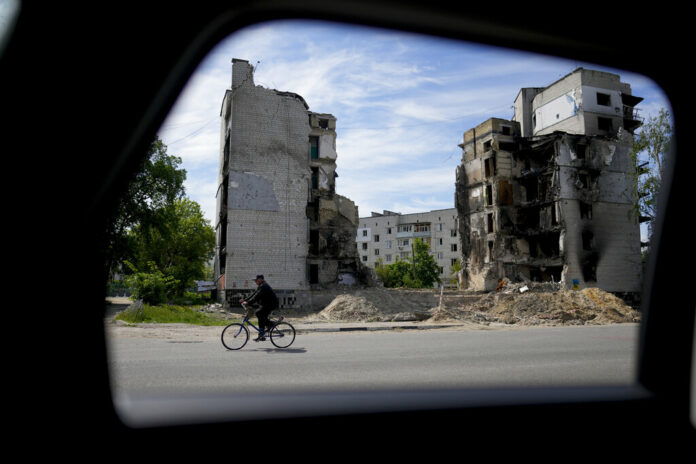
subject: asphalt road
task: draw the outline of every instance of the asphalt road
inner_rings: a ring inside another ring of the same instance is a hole
[[[382,410],[394,408],[450,405],[454,402],[490,401],[490,390],[520,387],[555,387],[596,386],[622,389],[631,385],[636,375],[638,324],[607,326],[550,327],[515,330],[439,330],[320,333],[301,333],[289,349],[276,349],[268,342],[250,343],[240,351],[227,351],[215,335],[217,328],[201,339],[193,337],[117,337],[109,340],[109,361],[116,411],[125,423],[136,427],[190,422],[303,415]],[[552,400],[537,396],[548,389],[524,388],[538,400]],[[470,389],[462,397],[461,389]]]
[[[608,385],[629,384],[634,380],[638,325],[590,326],[489,331],[441,331],[364,332],[300,334],[290,349],[278,350],[268,342],[249,342],[241,351],[227,351],[218,340],[172,340],[153,338],[124,338],[112,340],[110,347],[110,366],[115,392],[133,394],[170,392],[223,393],[345,389],[418,388],[504,386],[551,386],[601,384]]]

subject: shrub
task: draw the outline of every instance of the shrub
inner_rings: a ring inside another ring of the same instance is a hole
[[[124,279],[129,287],[133,289],[132,298],[142,300],[145,304],[157,305],[165,301],[170,297],[173,296],[179,281],[170,276],[165,275],[159,270],[154,262],[148,262],[149,272],[139,271],[131,262],[125,261],[126,265],[133,271],[133,274],[127,275]]]

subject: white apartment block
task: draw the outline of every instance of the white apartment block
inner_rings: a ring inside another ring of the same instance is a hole
[[[379,260],[385,265],[391,264],[399,260],[410,260],[414,239],[421,238],[430,245],[430,251],[439,267],[440,273],[439,278],[445,286],[452,277],[452,266],[461,259],[461,252],[458,237],[458,227],[457,212],[454,208],[419,213],[403,214],[384,210],[382,214],[373,212],[370,217],[364,217],[359,219],[356,239],[358,251],[362,264],[374,269]]]

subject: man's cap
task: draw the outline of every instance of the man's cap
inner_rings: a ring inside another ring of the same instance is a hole
[[[257,275],[255,280],[256,280],[260,279],[265,280],[263,275]]]

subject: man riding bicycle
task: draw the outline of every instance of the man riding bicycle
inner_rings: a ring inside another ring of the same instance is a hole
[[[271,329],[271,323],[268,317],[272,311],[278,308],[278,299],[271,287],[265,280],[263,275],[257,275],[255,281],[258,287],[256,291],[245,300],[241,301],[242,304],[256,303],[260,308],[255,312],[258,319],[259,328],[261,331],[255,341],[265,341],[265,333]]]

